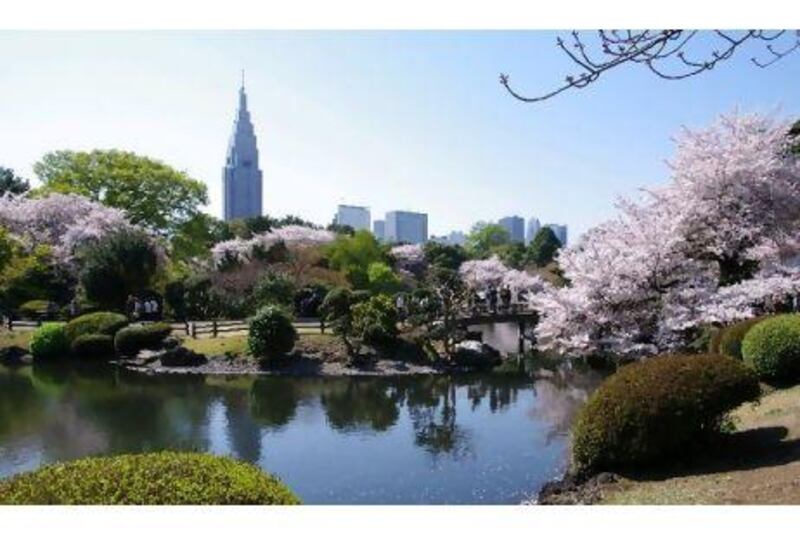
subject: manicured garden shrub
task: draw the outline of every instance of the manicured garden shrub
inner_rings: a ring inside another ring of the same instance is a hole
[[[58,306],[53,302],[46,300],[31,300],[20,305],[19,310],[20,315],[28,319],[36,319],[44,316],[53,315],[58,312]]]
[[[33,472],[22,474],[0,481],[0,504],[119,505],[218,505],[223,504],[292,505],[301,503],[296,495],[278,479],[262,471],[256,466],[230,458],[198,453],[176,452],[160,452],[88,458],[46,466]]]
[[[160,343],[171,333],[172,329],[170,325],[165,323],[154,323],[152,324],[127,326],[119,330],[114,337],[114,347],[117,353],[123,356],[130,357],[135,355],[143,349],[151,349],[159,347]]]
[[[249,351],[252,356],[269,360],[275,360],[287,354],[293,349],[297,334],[289,316],[279,306],[270,305],[260,308],[250,322],[248,340]]]
[[[366,301],[357,304],[352,307],[353,323],[353,333],[365,344],[373,346],[387,346],[396,340],[398,334],[397,325],[397,313],[392,299],[384,294],[373,297]]]
[[[193,367],[200,366],[206,363],[207,359],[205,355],[197,353],[183,346],[177,346],[163,352],[159,358],[162,366],[167,367]]]
[[[71,343],[70,348],[72,356],[84,359],[109,359],[113,357],[114,353],[114,343],[112,335],[100,334],[85,334],[79,336]]]
[[[630,364],[621,368],[598,388],[578,415],[573,430],[573,465],[578,472],[590,472],[606,469],[623,469],[637,465],[656,463],[685,455],[706,436],[718,430],[724,414],[744,402],[754,400],[759,396],[759,385],[755,374],[741,363],[730,357],[718,355],[665,355]]]
[[[800,378],[800,314],[787,314],[774,316],[764,320],[751,328],[745,336],[742,345],[742,353],[745,364],[753,368],[761,378],[771,380],[792,380]]]
[[[113,336],[119,330],[128,325],[128,319],[122,314],[110,312],[95,312],[82,315],[68,322],[65,328],[65,333],[70,344],[76,340],[79,336],[87,334],[101,334]]]
[[[29,347],[31,353],[36,360],[46,360],[66,357],[69,352],[69,344],[65,332],[65,324],[53,322],[43,324],[33,332],[30,342]]]
[[[742,342],[745,336],[751,328],[766,318],[765,315],[760,317],[756,317],[729,325],[720,331],[717,353],[742,360]]]

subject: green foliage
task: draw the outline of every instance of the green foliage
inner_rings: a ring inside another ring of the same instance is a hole
[[[335,335],[341,339],[350,355],[355,355],[358,350],[356,343],[352,309],[355,305],[367,299],[369,295],[361,291],[354,291],[341,287],[337,287],[328,292],[319,309],[322,317],[332,328]]]
[[[143,349],[150,349],[157,348],[164,339],[171,334],[172,329],[170,325],[165,323],[152,323],[154,324],[136,325],[128,326],[119,330],[114,337],[114,347],[116,352],[123,356],[130,357],[135,355]]]
[[[373,262],[368,266],[367,273],[367,283],[370,291],[376,294],[394,294],[403,290],[403,283],[399,276],[393,272],[390,266],[385,263],[379,262]]]
[[[466,247],[470,254],[477,257],[486,257],[490,255],[495,248],[505,245],[510,244],[510,234],[506,229],[498,224],[488,224],[484,222],[478,222],[473,227],[466,241]]]
[[[671,459],[687,456],[704,438],[718,431],[725,413],[745,402],[757,399],[760,392],[756,375],[734,358],[718,355],[666,355],[656,357],[622,367],[595,391],[578,415],[573,430],[573,464],[578,471],[589,473],[605,469],[625,469],[644,464],[664,463]]]
[[[113,207],[124,209],[130,215],[132,223],[144,225],[157,232],[171,235],[184,223],[196,215],[200,206],[208,202],[206,187],[202,182],[191,179],[183,172],[178,171],[159,161],[128,152],[116,150],[94,150],[90,152],[60,151],[50,152],[34,165],[34,171],[42,182],[44,190],[66,193],[76,193]]]
[[[126,505],[220,505],[225,504],[286,505],[299,504],[300,500],[278,479],[262,471],[256,466],[230,458],[197,453],[163,451],[165,452],[87,458],[65,463],[58,463],[0,481],[0,504]]]
[[[108,309],[122,310],[129,295],[138,293],[150,287],[158,272],[159,266],[158,253],[153,242],[145,233],[135,230],[122,230],[110,234],[90,245],[82,253],[83,267],[80,274],[80,281],[88,298]]]
[[[428,241],[424,246],[423,250],[426,262],[431,266],[451,269],[456,271],[469,257],[467,252],[461,245],[448,245],[433,241]]]
[[[12,169],[0,166],[0,197],[7,193],[15,195],[25,194],[30,188],[28,181],[19,176],[16,175]]]
[[[800,314],[785,314],[767,318],[752,327],[744,337],[741,350],[745,364],[751,367],[763,379],[795,382],[800,376]]]
[[[12,251],[5,267],[0,273],[0,306],[9,309],[16,309],[24,302],[32,300],[49,300],[61,303],[68,301],[71,295],[73,280],[71,273],[53,260],[51,248],[45,245],[39,245],[29,252],[23,250],[18,246],[12,244]]]
[[[529,260],[538,266],[542,268],[554,260],[557,251],[563,246],[550,227],[543,227],[537,233],[530,245],[528,252]]]
[[[80,316],[68,322],[65,327],[65,332],[67,339],[70,344],[80,336],[88,334],[101,334],[113,336],[119,330],[128,325],[128,320],[124,315],[110,312],[95,312]]]
[[[268,273],[259,280],[256,284],[253,293],[253,297],[254,301],[257,306],[272,305],[279,305],[290,311],[293,308],[296,289],[292,280],[287,276],[282,274]]]
[[[9,264],[14,256],[15,248],[14,242],[10,238],[9,234],[5,228],[0,227],[0,274],[4,271],[5,267]],[[2,196],[1,192],[0,196]]]
[[[82,359],[92,359],[96,360],[105,359],[110,359],[114,354],[114,339],[112,335],[104,334],[84,334],[77,337],[70,345],[70,350],[72,355]]]
[[[390,346],[397,338],[398,333],[397,324],[398,318],[394,304],[391,298],[385,295],[376,295],[367,300],[356,304],[352,307],[352,324],[353,334],[363,343],[372,346]]]
[[[31,338],[29,348],[31,353],[36,360],[50,360],[67,357],[69,350],[69,345],[65,331],[65,324],[52,322],[43,324],[34,331]]]
[[[24,318],[34,319],[57,312],[58,306],[53,302],[46,300],[31,300],[20,305],[19,312]]]
[[[293,349],[297,337],[297,333],[288,315],[280,306],[268,305],[259,309],[256,314],[250,321],[248,339],[248,348],[251,355],[258,358],[262,358],[268,361],[274,361],[286,356]]]
[[[171,256],[174,261],[184,261],[194,258],[205,258],[210,257],[210,249],[218,242],[232,237],[225,222],[219,220],[205,213],[196,213],[184,222],[180,223],[170,241],[172,251]]]
[[[345,274],[352,285],[358,288],[366,288],[368,281],[367,271],[370,264],[377,262],[386,262],[387,258],[383,248],[374,236],[366,230],[359,230],[352,236],[341,234],[327,247],[326,253],[330,268],[337,270]]]
[[[523,243],[518,242],[515,242],[496,248],[495,252],[503,263],[509,268],[520,269],[520,270],[525,268],[528,262],[528,250]]]
[[[765,318],[767,318],[765,315],[760,317],[756,317],[732,324],[720,330],[716,344],[716,351],[710,351],[710,353],[718,353],[722,355],[726,355],[737,359],[742,360],[742,342],[745,336],[750,329]]]

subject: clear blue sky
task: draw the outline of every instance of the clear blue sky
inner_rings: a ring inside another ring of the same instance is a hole
[[[682,125],[699,126],[732,109],[800,116],[800,54],[764,71],[749,64],[750,50],[712,72],[684,82],[664,82],[641,70],[611,72],[599,84],[580,92],[568,92],[544,104],[522,104],[507,95],[497,81],[499,72],[510,72],[517,87],[536,92],[559,82],[571,66],[554,47],[555,32],[521,32],[227,32],[0,32],[0,163],[32,178],[32,164],[47,151],[59,149],[121,148],[156,157],[206,183],[212,199],[207,211],[220,216],[221,170],[235,110],[240,69],[246,69],[247,91],[261,151],[265,209],[270,215],[296,214],[320,223],[329,223],[338,202],[371,206],[374,220],[393,208],[428,212],[430,232],[439,234],[510,214],[569,224],[573,236],[611,215],[616,194],[633,194],[638,187],[663,183],[668,174],[664,162],[672,153],[671,137]]]

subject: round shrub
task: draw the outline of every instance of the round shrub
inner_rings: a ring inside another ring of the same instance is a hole
[[[46,323],[39,327],[34,331],[30,340],[29,349],[34,358],[38,360],[49,359],[53,359],[65,357],[69,351],[69,346],[65,332],[65,325],[62,323],[54,323]]]
[[[766,316],[761,317],[755,317],[750,319],[735,323],[724,328],[719,332],[717,348],[717,353],[742,360],[742,341],[749,330],[754,326],[766,318]]]
[[[250,321],[248,340],[248,347],[251,354],[256,357],[272,360],[282,357],[293,349],[297,334],[288,315],[278,306],[269,305],[261,308]]]
[[[110,312],[96,312],[82,315],[70,321],[66,324],[65,331],[68,340],[70,344],[76,340],[79,336],[87,334],[94,334],[115,335],[117,331],[128,325],[128,319],[122,314]]]
[[[800,314],[787,314],[774,316],[760,322],[751,328],[745,336],[742,345],[743,361],[749,366],[754,369],[761,378],[771,380],[790,380],[800,377]]]
[[[114,347],[117,353],[123,356],[130,357],[135,355],[144,349],[149,349],[158,348],[163,340],[170,335],[172,329],[170,325],[165,323],[154,323],[152,324],[127,326],[119,330],[114,337]]]
[[[362,340],[365,344],[373,346],[387,346],[397,339],[398,332],[397,327],[397,313],[392,299],[384,294],[372,297],[366,301],[357,304],[352,307],[353,325],[354,334]]]
[[[717,431],[725,413],[745,402],[757,399],[759,395],[759,385],[755,374],[738,361],[725,355],[665,355],[626,365],[601,384],[579,413],[573,428],[573,465],[578,472],[592,472],[604,469],[617,469],[667,460],[685,454],[704,437]]]
[[[22,474],[0,481],[0,504],[71,505],[215,505],[221,504],[292,505],[301,503],[296,495],[279,480],[253,465],[230,458],[198,453],[176,452],[159,452],[88,458],[46,466],[33,472]]]
[[[71,344],[70,347],[72,355],[84,359],[110,359],[114,354],[114,344],[112,336],[103,334],[86,334],[78,336]]]

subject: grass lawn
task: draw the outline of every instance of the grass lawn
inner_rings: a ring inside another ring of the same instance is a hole
[[[232,335],[213,338],[199,338],[195,339],[188,337],[183,339],[184,346],[196,352],[209,356],[219,356],[228,353],[235,356],[246,356],[247,344],[247,335]],[[307,352],[318,352],[331,357],[343,352],[344,347],[338,339],[331,334],[309,333],[300,333],[295,347]]]
[[[737,430],[731,437],[731,445],[700,468],[676,472],[662,479],[627,479],[604,487],[602,503],[613,504],[800,504],[800,385],[791,388],[773,391],[762,398],[760,402],[747,404],[733,412]]]
[[[3,348],[13,346],[18,346],[27,349],[29,345],[30,338],[34,330],[16,330],[10,331],[3,326],[0,330],[0,348]]]

